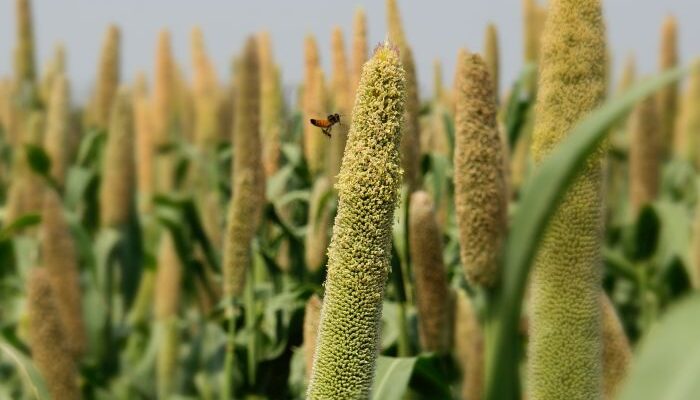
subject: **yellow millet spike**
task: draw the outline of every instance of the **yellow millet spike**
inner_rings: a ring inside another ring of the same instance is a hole
[[[171,48],[170,34],[168,30],[163,30],[159,33],[157,45],[154,75],[153,100],[154,145],[159,146],[167,144],[171,142],[170,131],[173,121],[175,95],[174,93],[176,84],[175,75],[176,71]]]
[[[462,371],[461,394],[461,399],[482,399],[484,388],[484,339],[482,329],[479,324],[472,302],[462,290],[457,290],[455,294],[454,319],[454,347],[456,360]]]
[[[223,255],[223,277],[224,297],[229,298],[239,296],[243,291],[247,270],[251,263],[250,245],[259,225],[265,196],[264,173],[262,169],[259,128],[259,85],[257,44],[255,38],[250,37],[247,41],[237,74],[236,118],[234,122],[233,143],[234,158],[233,173],[233,197],[229,205]]]
[[[281,135],[283,114],[283,96],[281,90],[279,67],[275,64],[270,36],[269,32],[265,31],[258,35],[261,95],[260,102],[260,129],[261,133],[263,165],[266,177],[270,177],[278,171],[280,164]]]
[[[166,398],[172,394],[176,380],[173,376],[177,369],[178,347],[179,341],[177,323],[177,316],[180,300],[182,281],[183,267],[177,253],[173,237],[170,232],[165,232],[162,236],[158,251],[157,268],[155,279],[154,310],[156,321],[162,340],[159,344],[156,367],[157,371],[157,389],[159,398]]]
[[[15,81],[15,85],[22,85],[28,82],[33,83],[36,77],[35,48],[32,15],[31,4],[29,0],[16,0],[16,17],[17,43],[14,51]]]
[[[443,101],[445,96],[443,82],[443,72],[441,60],[437,58],[433,62],[433,99],[438,102]]]
[[[51,175],[58,185],[63,187],[70,162],[69,157],[69,148],[67,145],[71,140],[71,119],[70,88],[67,78],[62,74],[54,79],[48,108],[47,119],[47,129],[44,138],[44,147],[51,160]]]
[[[657,104],[661,126],[661,136],[663,139],[663,143],[665,154],[672,150],[673,138],[675,132],[674,128],[678,105],[678,98],[679,84],[675,81],[657,92]],[[659,58],[659,67],[660,71],[666,71],[676,67],[679,63],[678,46],[678,27],[676,18],[672,16],[668,16],[664,21],[661,33],[661,40]]]
[[[307,231],[305,239],[305,263],[308,270],[315,273],[324,266],[328,244],[330,239],[329,234],[329,228],[332,223],[331,206],[331,202],[327,200],[324,205],[322,203],[332,186],[328,178],[324,176],[320,176],[314,183],[309,202],[309,214],[307,226]]]
[[[47,105],[50,101],[53,82],[60,76],[65,75],[65,46],[61,43],[57,43],[54,47],[54,52],[52,57],[46,65],[43,71],[40,86],[40,92],[42,101]]]
[[[522,0],[523,14],[524,61],[527,63],[537,63],[539,60],[539,52],[541,29],[538,21],[539,17],[538,13],[539,7],[536,0]]]
[[[87,341],[83,315],[76,243],[63,213],[63,207],[57,194],[51,190],[45,190],[44,203],[42,213],[42,238],[41,242],[42,258],[42,263],[48,272],[56,306],[66,341],[67,348],[76,361],[80,359],[85,352],[85,348]]]
[[[52,398],[58,400],[78,400],[82,397],[78,384],[79,377],[75,362],[67,346],[67,338],[63,329],[56,303],[56,296],[52,289],[49,273],[45,268],[35,268],[29,275],[27,286],[27,311],[29,319],[29,342],[34,363],[45,381],[48,390]]]
[[[379,45],[372,57],[364,66],[353,113],[353,120],[337,185],[339,202],[329,253],[328,271],[316,350],[307,399],[349,399],[368,398],[373,379],[379,342],[379,332],[384,290],[390,267],[392,227],[402,179],[400,160],[400,138],[405,99],[405,78],[397,49],[389,44]]]
[[[109,122],[113,102],[119,85],[120,75],[120,46],[121,36],[119,28],[115,25],[110,25],[108,28],[104,38],[98,74],[93,103],[93,123],[100,128],[106,128]]]
[[[357,89],[362,71],[362,67],[367,59],[368,48],[367,39],[367,24],[365,12],[363,8],[358,8],[355,13],[353,20],[353,29],[352,52],[351,68],[350,97],[351,107],[354,103]]]
[[[459,59],[456,98],[454,172],[456,217],[460,233],[461,261],[467,277],[472,283],[491,287],[499,278],[499,264],[501,248],[507,228],[507,192],[503,144],[498,131],[496,119],[497,112],[493,87],[486,65],[478,54],[466,55]]]
[[[183,267],[177,252],[173,236],[170,232],[165,231],[161,236],[157,256],[157,268],[155,278],[154,314],[157,320],[163,321],[170,317],[176,316],[179,308]]]
[[[343,35],[341,28],[335,25],[332,34],[331,42],[332,54],[332,88],[334,108],[333,112],[341,114],[341,124],[334,126],[332,133],[332,140],[328,149],[327,162],[328,162],[327,171],[328,176],[335,179],[340,170],[340,167],[345,146],[347,140],[348,128],[351,118],[350,112],[352,99],[349,97],[350,93],[348,68]]]
[[[499,49],[498,32],[496,27],[493,23],[489,23],[485,32],[484,47],[484,59],[488,69],[494,88],[494,92],[497,103],[499,98],[500,90],[499,81],[500,83],[500,60]]]
[[[447,275],[442,256],[442,236],[438,226],[433,202],[429,193],[422,191],[417,191],[411,195],[410,201],[409,222],[410,253],[414,274],[421,348],[425,351],[432,352],[444,352],[449,350],[451,345],[451,294],[448,284]]]
[[[112,109],[107,140],[104,151],[103,172],[99,195],[101,223],[102,227],[120,227],[128,223],[134,211],[135,201],[135,167],[134,144],[134,133],[131,96],[126,88],[120,88],[116,96]]]
[[[218,81],[214,67],[206,51],[203,34],[199,27],[195,27],[191,33],[192,63],[194,73],[193,94],[195,120],[194,129],[194,143],[200,152],[200,156],[207,160],[213,157],[220,137],[220,95]]]
[[[143,72],[138,75],[133,92],[134,116],[136,167],[136,176],[138,195],[138,205],[140,213],[147,213],[151,211],[152,207],[151,197],[155,192],[154,174],[155,150],[153,143],[153,137],[154,133],[152,120],[151,107],[148,97],[146,77]]]
[[[700,59],[696,59],[694,64],[686,91],[683,97],[681,108],[676,125],[676,135],[675,139],[676,150],[676,154],[684,159],[693,163],[697,169],[700,167],[700,65]]]
[[[405,34],[399,9],[398,7],[397,0],[386,0],[387,18],[387,23],[389,40],[401,49],[402,49],[408,45]]]
[[[603,398],[606,400],[613,400],[618,391],[622,382],[626,376],[632,358],[632,354],[629,342],[624,330],[622,324],[610,299],[605,293],[601,293],[600,299],[602,312],[603,357]]]
[[[169,31],[161,30],[158,37],[154,73],[154,79],[151,110],[153,135],[152,144],[155,150],[172,143],[173,139],[172,129],[174,126],[178,83],[176,79],[176,68],[172,53],[170,35]],[[172,179],[174,164],[171,154],[156,154],[155,161],[156,190],[160,192],[168,192],[173,189],[174,183]]]
[[[420,160],[421,156],[421,128],[419,120],[420,106],[420,99],[418,91],[418,86],[414,60],[411,48],[407,46],[401,50],[401,60],[405,71],[406,81],[406,101],[403,125],[402,130],[401,148],[402,164],[404,171],[404,180],[408,186],[410,193],[420,189],[421,185]]]
[[[632,85],[636,82],[637,78],[637,72],[636,59],[634,54],[629,54],[626,59],[622,74],[617,89],[618,94],[622,94],[632,87]]]
[[[316,348],[318,329],[322,302],[318,295],[314,294],[308,300],[305,307],[305,311],[303,323],[303,347],[306,369],[305,368],[307,382],[309,379],[311,374],[313,363],[313,359]]]
[[[318,47],[315,38],[310,35],[305,38],[305,73],[303,100],[303,120],[304,126],[303,133],[303,148],[305,157],[312,177],[321,173],[325,164],[327,142],[325,137],[318,128],[309,123],[311,118],[320,119],[325,118],[328,113],[326,107],[325,84],[325,78],[319,63]]]
[[[602,159],[605,152],[602,146],[589,157],[571,185],[549,223],[535,259],[531,281],[531,323],[528,366],[529,372],[528,386],[529,398],[554,400],[599,399],[602,394],[602,345],[599,295],[601,288],[601,253],[603,228]],[[540,163],[564,140],[578,121],[601,104],[605,94],[606,45],[604,24],[600,0],[552,0],[543,34],[539,84],[532,149],[535,162]]]
[[[27,213],[40,213],[43,205],[43,192],[46,186],[43,178],[34,172],[30,167],[23,146],[27,144],[38,146],[41,144],[41,139],[45,124],[44,112],[39,111],[33,111],[28,115],[28,119],[22,128],[20,137],[21,141],[15,148],[15,152],[18,156],[13,160],[13,164],[11,172],[13,177],[8,191],[5,209],[4,221],[13,221]]]
[[[638,104],[631,115],[629,123],[629,193],[631,212],[634,219],[643,206],[655,200],[659,190],[662,154],[660,131],[660,123],[653,97],[649,97]]]

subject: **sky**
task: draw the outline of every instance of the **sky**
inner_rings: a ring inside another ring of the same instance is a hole
[[[321,53],[321,61],[329,75],[330,69],[330,38],[333,27],[338,24],[345,32],[346,48],[350,45],[353,14],[357,7],[363,7],[367,13],[370,50],[386,36],[385,2],[380,0],[349,1],[343,0],[255,0],[33,0],[33,9],[38,50],[39,70],[50,56],[55,42],[63,42],[67,49],[67,66],[77,100],[85,99],[95,78],[100,49],[105,29],[111,21],[122,28],[122,78],[130,82],[139,70],[152,71],[157,32],[162,28],[168,28],[172,34],[175,55],[186,70],[190,70],[189,33],[193,26],[201,25],[209,53],[218,68],[219,76],[228,78],[230,61],[233,55],[239,52],[248,34],[267,29],[272,36],[275,58],[281,66],[285,85],[294,86],[301,80],[303,69],[303,39],[309,32],[317,36]],[[442,60],[445,86],[452,81],[456,53],[461,46],[474,51],[481,51],[484,30],[489,22],[494,22],[499,30],[501,50],[501,85],[509,85],[517,76],[522,64],[522,35],[521,0],[433,0],[429,1],[399,0],[404,27],[416,61],[422,98],[431,95],[434,59]],[[656,69],[660,26],[665,16],[673,13],[679,20],[681,57],[686,62],[700,55],[700,0],[603,0],[614,69],[617,77],[627,54],[635,53],[640,74],[652,74]],[[11,74],[13,49],[15,40],[14,0],[0,0],[0,76]]]

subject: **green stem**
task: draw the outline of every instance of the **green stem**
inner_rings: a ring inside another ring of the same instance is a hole
[[[406,311],[406,302],[399,302],[398,324],[399,324],[398,351],[398,355],[401,357],[407,357],[411,356],[410,342],[408,332],[407,326]]]
[[[641,328],[642,332],[647,332],[655,320],[658,312],[658,303],[654,292],[651,286],[650,278],[648,272],[649,268],[647,263],[642,263],[637,266],[638,273],[639,293],[639,299],[641,310]]]
[[[256,380],[257,336],[255,333],[255,325],[256,307],[254,289],[255,285],[256,269],[255,264],[249,271],[249,275],[246,281],[244,297],[245,305],[245,323],[247,335],[247,363],[249,382],[251,386],[255,386]]]
[[[228,400],[232,399],[233,387],[233,368],[235,356],[235,306],[231,304],[226,308],[226,313],[228,320],[228,328],[226,346],[226,351],[224,365],[224,373],[223,386],[221,392],[221,400]]]
[[[398,317],[399,334],[398,341],[398,354],[402,357],[407,357],[411,355],[410,342],[408,332],[406,314],[406,292],[404,284],[405,282],[401,265],[401,258],[395,246],[392,246],[392,269],[391,278],[397,297],[397,303],[399,308]]]

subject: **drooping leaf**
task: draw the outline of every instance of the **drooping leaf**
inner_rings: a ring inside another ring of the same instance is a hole
[[[2,338],[0,338],[0,352],[4,353],[4,358],[13,364],[16,370],[20,374],[23,383],[27,392],[33,394],[35,399],[40,400],[49,400],[50,396],[46,387],[43,379],[29,358],[16,349]]]
[[[35,145],[30,144],[26,144],[25,148],[27,160],[31,169],[35,172],[41,175],[45,175],[49,173],[51,165],[51,161],[49,157],[42,147]]]
[[[642,340],[637,351],[628,376],[617,398],[621,400],[683,400],[696,398],[700,390],[700,342],[698,338],[700,334],[700,296],[694,295],[670,309]]]
[[[37,214],[28,214],[21,216],[16,219],[0,229],[0,241],[4,241],[9,239],[17,232],[25,228],[32,226],[38,225],[41,221],[41,216]]]
[[[416,357],[404,358],[399,358],[380,356],[377,361],[375,377],[371,397],[372,400],[402,400],[406,391],[417,359]]]
[[[518,79],[513,86],[508,103],[506,107],[505,115],[506,135],[510,149],[514,149],[526,119],[527,114],[532,105],[533,101],[532,94],[525,92],[525,82],[532,80],[536,72],[536,68],[534,64],[527,64],[522,70]]]

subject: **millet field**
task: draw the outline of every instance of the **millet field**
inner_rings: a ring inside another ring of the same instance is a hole
[[[123,33],[118,25],[106,26],[89,97],[78,102],[65,68],[72,50],[58,43],[50,59],[38,60],[32,0],[14,0],[16,30],[13,53],[0,55],[12,60],[13,72],[0,78],[0,400],[243,399],[681,400],[700,399],[700,270],[700,62],[679,61],[679,22],[672,16],[659,16],[658,65],[652,75],[638,76],[634,57],[627,58],[622,76],[612,74],[610,49],[602,0],[521,0],[523,53],[516,82],[499,88],[499,29],[490,23],[480,42],[454,51],[457,65],[454,77],[444,78],[436,61],[430,98],[420,93],[414,56],[400,13],[411,1],[385,0],[385,15],[372,15],[357,7],[350,33],[336,27],[330,37],[305,36],[303,78],[289,94],[267,30],[232,39],[243,49],[231,59],[229,76],[217,74],[201,27],[191,27],[186,59],[177,59],[168,29],[153,38],[154,69],[127,81],[123,75]],[[386,18],[386,40],[369,44],[367,18]],[[331,68],[325,72],[320,58],[328,56]]]

